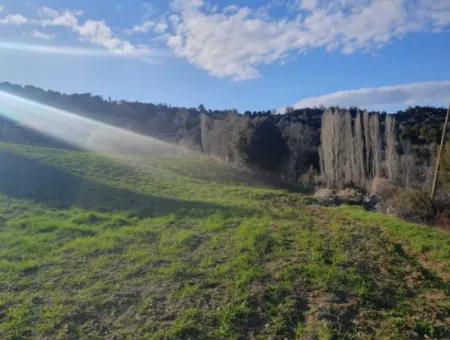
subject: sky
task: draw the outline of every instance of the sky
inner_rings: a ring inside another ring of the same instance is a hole
[[[413,105],[447,106],[450,102],[450,0],[208,0],[0,0],[0,80],[21,84],[29,84],[66,93],[91,93],[113,98],[194,107],[202,104],[211,109],[265,110],[325,105],[356,106],[373,110],[395,111]]]

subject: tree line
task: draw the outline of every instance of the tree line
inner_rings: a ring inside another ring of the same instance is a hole
[[[281,116],[271,111],[247,112],[241,115],[235,110],[208,110],[202,105],[196,108],[174,107],[164,104],[108,100],[89,94],[76,94],[68,95],[31,86],[21,86],[1,82],[0,89],[24,97],[73,112],[94,119],[206,153],[232,163],[272,173],[286,181],[310,186],[317,182],[331,188],[341,188],[350,185],[368,189],[379,179],[384,179],[398,186],[413,187],[425,183],[428,179],[436,144],[439,139],[445,108],[415,107],[391,115],[381,112],[368,112],[355,109],[323,108],[291,109]],[[0,140],[29,143],[59,145],[58,141],[48,139],[0,118]]]

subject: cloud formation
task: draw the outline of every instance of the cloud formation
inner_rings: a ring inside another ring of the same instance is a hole
[[[40,12],[42,18],[39,22],[40,25],[47,26],[59,26],[67,28],[78,34],[80,39],[105,48],[112,53],[120,55],[133,56],[144,56],[148,54],[149,50],[147,47],[141,46],[136,46],[126,40],[116,37],[109,26],[104,21],[90,20],[80,23],[78,18],[82,13],[67,10],[63,11],[58,11],[48,8],[43,8]]]
[[[104,49],[98,48],[84,48],[68,46],[53,46],[38,44],[24,44],[20,43],[0,42],[0,49],[21,51],[30,53],[47,54],[56,54],[72,56],[89,57],[121,57],[121,56],[112,54],[108,51]]]
[[[237,81],[258,78],[260,66],[277,62],[283,63],[289,58],[320,48],[347,54],[380,48],[410,33],[419,32],[439,32],[450,26],[450,1],[434,0],[308,0],[270,1],[266,5],[254,8],[234,4],[221,7],[218,0],[171,0],[168,12],[157,17],[153,5],[146,5],[142,22],[127,29],[122,28],[115,31],[103,20],[80,19],[84,13],[80,11],[40,8],[37,18],[27,18],[20,14],[10,14],[0,19],[0,25],[32,25],[47,28],[64,28],[76,34],[79,39],[101,47],[114,54],[145,59],[151,53],[150,44],[163,44],[177,56],[219,78],[229,78]],[[136,35],[145,38],[152,43],[135,44]]]
[[[77,34],[80,40],[89,42],[93,44],[104,48],[112,54],[133,57],[140,57],[144,58],[149,57],[152,53],[150,47],[143,45],[136,45],[126,40],[120,38],[115,35],[112,30],[104,21],[92,20],[80,21],[79,18],[83,13],[79,11],[63,10],[59,11],[46,7],[39,9],[38,18],[33,19],[27,18],[20,14],[11,14],[0,20],[0,24],[20,26],[25,25],[39,26],[44,28],[59,27],[68,29]],[[35,30],[30,34],[37,38],[42,39],[49,38],[50,34],[44,34],[39,31]]]
[[[419,105],[440,105],[445,106],[450,103],[450,81],[437,81],[435,82],[427,82],[406,84],[373,88],[366,88],[351,90],[337,92],[317,97],[307,98],[296,103],[293,107],[298,108],[326,106],[355,107],[377,110],[381,110],[391,107],[403,107]]]
[[[229,6],[221,10],[214,6],[208,6],[204,0],[173,0],[172,5],[173,14],[171,18],[173,30],[168,40],[168,45],[176,54],[217,77],[229,77],[235,80],[253,79],[259,76],[258,66],[284,60],[290,54],[301,53],[317,48],[324,48],[330,51],[338,51],[347,54],[379,48],[411,32],[439,31],[450,25],[450,2],[437,0],[417,0],[413,2],[408,0],[344,0],[334,1],[298,0],[288,7],[295,13],[293,17],[279,18],[275,19],[269,16],[266,11],[256,11],[246,7]]]
[[[2,19],[0,19],[0,24],[5,25],[11,25],[18,26],[26,24],[30,21],[25,17],[19,14],[11,14],[9,15],[8,15]]]
[[[157,22],[148,20],[146,21],[145,21],[141,24],[134,25],[131,29],[126,29],[123,31],[127,34],[143,33],[147,33],[152,31],[160,34],[166,31],[168,27],[168,26],[164,19]]]
[[[33,30],[30,35],[35,38],[45,40],[50,40],[54,38],[56,36],[53,34],[46,33],[41,31]]]
[[[134,26],[130,29],[126,29],[125,31],[127,34],[140,33],[146,33],[150,31],[154,28],[155,24],[153,21],[146,21],[141,24],[136,25]]]

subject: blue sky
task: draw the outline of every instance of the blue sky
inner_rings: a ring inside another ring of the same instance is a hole
[[[450,100],[450,0],[270,0],[224,1],[202,0],[145,1],[105,0],[0,0],[0,80],[34,85],[63,92],[89,92],[107,97],[188,106],[203,104],[209,108],[235,108],[241,111],[275,109],[287,106],[350,105],[391,111],[411,105],[447,105]]]

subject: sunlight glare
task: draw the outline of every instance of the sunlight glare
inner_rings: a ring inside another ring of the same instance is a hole
[[[141,135],[131,131],[116,127],[75,114],[1,91],[0,92],[0,115],[21,125],[79,148],[86,150],[102,153],[121,155],[150,155],[154,154],[183,153],[188,151],[184,149],[148,136]]]

